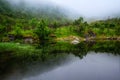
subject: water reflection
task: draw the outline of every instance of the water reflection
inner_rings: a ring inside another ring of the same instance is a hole
[[[20,58],[12,58],[8,56],[9,60],[4,60],[2,56],[4,56],[4,54],[0,54],[1,60],[0,63],[0,80],[120,80],[120,75],[119,77],[120,71],[120,42],[86,42],[81,42],[81,43],[77,45],[73,45],[65,43],[64,45],[60,43],[53,46],[45,46],[43,50],[44,54],[39,57],[41,59],[37,59],[37,57],[33,57],[35,58],[35,62],[33,58],[28,56],[26,57],[30,59],[28,59]],[[30,61],[27,60],[31,59],[30,60]]]
[[[14,65],[11,70],[12,70],[11,72],[6,75],[4,76],[6,77],[2,77],[3,79],[4,80],[22,80],[23,79],[24,80],[24,78],[28,78],[34,76],[40,75],[45,73],[46,72],[53,70],[61,66],[70,64],[70,63],[74,61],[73,55],[67,55],[69,54],[65,55],[62,57],[62,56],[58,58],[55,58],[51,60],[43,62],[27,63],[29,64],[26,63],[21,65],[21,64]]]
[[[77,57],[76,58],[73,63],[70,64],[65,66],[60,67],[49,72],[44,73],[44,74],[28,78],[29,79],[24,79],[27,80],[39,80],[37,79],[44,80],[119,80],[120,78],[119,73],[120,75],[120,65],[119,60],[120,62],[120,56],[118,57],[112,55],[104,54],[100,55],[102,54],[96,54],[92,52],[93,53],[88,54],[85,58],[81,60]]]
[[[13,70],[11,74],[4,79],[2,80],[119,80],[120,78],[119,73],[120,75],[120,56],[116,56],[111,54],[103,53],[105,54],[101,53],[96,54],[95,52],[89,52],[86,57],[85,57],[82,59],[73,55],[73,54],[66,55],[66,58],[57,60],[57,62],[51,62],[43,63],[31,64],[27,65],[25,69],[24,68],[18,68]]]

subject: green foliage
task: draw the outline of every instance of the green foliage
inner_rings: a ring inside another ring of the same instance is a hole
[[[4,26],[0,24],[0,34],[1,34],[5,33],[6,29],[5,26]]]
[[[10,32],[8,33],[14,35],[17,39],[21,39],[23,35],[23,31],[21,27],[17,25],[16,25],[12,28],[15,28]]]
[[[30,20],[29,21],[29,25],[32,26],[33,29],[36,25],[37,26],[38,21],[36,20],[38,19],[34,18]]]
[[[66,37],[71,35],[75,36],[79,36],[84,37],[86,33],[87,34],[93,33],[96,34],[98,36],[104,35],[105,36],[112,36],[110,37],[116,36],[120,36],[120,18],[115,18],[103,20],[96,21],[88,24],[88,23],[84,21],[83,17],[81,17],[73,21],[68,19],[66,16],[61,13],[60,12],[57,8],[53,9],[52,8],[53,12],[51,11],[47,11],[46,8],[43,8],[44,9],[40,10],[42,8],[36,10],[37,9],[27,9],[24,4],[20,9],[21,4],[15,7],[11,5],[5,0],[0,0],[0,40],[5,37],[7,39],[9,34],[13,34],[17,39],[21,39],[25,36],[29,36],[33,38],[35,34],[36,35],[38,36],[34,38],[39,38],[39,42],[43,43],[44,41],[49,39],[49,34],[50,36],[51,31],[54,31],[53,35],[54,34],[58,37]]]
[[[63,26],[60,28],[58,28],[54,31],[56,32],[54,32],[57,37],[65,37],[73,35],[74,36],[78,36],[78,34],[75,30],[75,26]]]
[[[6,27],[0,24],[0,41],[2,41],[2,38],[7,34]]]
[[[36,60],[41,60],[42,54],[42,53],[41,49],[37,50],[37,48],[36,50],[34,46],[26,45],[24,45],[16,43],[0,43],[0,54],[1,52],[0,56],[4,55],[6,57],[0,57],[3,59],[7,57],[9,60],[12,59],[16,59],[16,60],[20,59],[20,61],[26,60],[27,61],[32,61],[38,59]],[[10,56],[7,56],[8,55]]]
[[[115,27],[115,31],[116,35],[119,35],[120,37],[120,25],[119,25]]]
[[[33,46],[20,44],[14,43],[0,43],[0,54],[1,52],[0,56],[4,56],[3,55],[6,57],[0,57],[3,58],[7,57],[8,58],[12,57],[12,59],[20,59],[20,61],[25,60],[25,61],[27,60],[29,61],[40,60],[44,58],[44,59],[48,59],[51,56],[56,55],[52,53],[56,53],[58,55],[57,53],[73,53],[75,55],[81,57],[79,58],[83,58],[87,53],[91,51],[95,51],[96,53],[98,52],[102,52],[102,53],[106,52],[111,54],[112,52],[115,55],[120,55],[120,51],[119,46],[120,48],[120,42],[112,41],[101,41],[99,42],[89,42],[85,43],[87,42],[82,42],[77,45],[73,45],[65,42],[60,42],[56,43],[53,47],[52,45],[44,46],[43,48],[39,49],[37,49]],[[44,50],[44,55],[43,53]],[[52,57],[53,58],[56,56]]]
[[[115,36],[116,34],[118,37],[120,32],[119,29],[120,22],[119,24],[120,20],[119,18],[111,18],[113,19],[102,20],[94,22],[90,24],[89,23],[90,27],[92,27],[93,30],[96,34],[97,32],[97,35],[101,36],[99,35],[111,36]]]
[[[34,32],[35,32],[35,33],[38,37],[40,42],[44,44],[45,40],[48,40],[49,38],[49,36],[51,32],[47,25],[47,23],[43,20],[42,20],[38,23],[37,27]]]
[[[81,25],[79,24],[83,23],[84,20],[83,17],[80,17],[80,18],[74,21],[73,24],[76,25]]]
[[[53,22],[52,26],[53,28],[57,28],[59,25],[60,24],[56,21],[54,22]]]

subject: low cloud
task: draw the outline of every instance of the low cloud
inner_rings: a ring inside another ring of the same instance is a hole
[[[42,5],[54,5],[59,6],[65,9],[66,9],[71,12],[71,14],[74,14],[74,16],[78,16],[82,15],[83,17],[90,18],[97,18],[112,17],[119,16],[120,12],[120,0],[8,0],[10,3],[15,4],[21,4],[19,3],[24,2],[26,6],[30,6],[39,7]],[[70,15],[70,13],[65,13],[69,15]]]

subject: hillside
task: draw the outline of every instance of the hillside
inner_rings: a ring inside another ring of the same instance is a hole
[[[12,34],[16,35],[20,33],[20,34],[22,33],[24,35],[33,35],[33,31],[30,31],[34,29],[35,29],[37,25],[40,20],[46,20],[47,24],[52,25],[54,25],[54,23],[64,24],[65,22],[69,21],[67,15],[66,15],[61,11],[64,11],[64,9],[57,7],[59,6],[51,5],[40,5],[39,7],[31,6],[26,6],[24,2],[20,2],[22,3],[15,5],[17,4],[12,4],[6,0],[0,0],[0,34],[1,38],[8,35],[8,34]],[[18,31],[20,32],[17,32]]]
[[[68,38],[75,37],[80,37],[80,39],[85,40],[91,39],[91,37],[96,39],[105,39],[115,37],[115,38],[120,36],[120,18],[113,18],[104,20],[100,20],[89,23],[84,20],[85,19],[81,17],[75,20],[70,20],[66,13],[66,11],[66,10],[59,7],[55,5],[49,4],[40,4],[35,6],[31,5],[27,5],[27,4],[21,1],[19,4],[15,4],[11,3],[6,0],[0,0],[0,40],[4,42],[9,41],[10,41],[10,36],[14,37],[15,41],[18,42],[23,42],[22,40],[27,37],[30,38],[34,38],[35,40],[37,39],[45,41],[47,39],[52,35],[52,37],[56,37],[57,39],[55,40],[59,40],[58,38],[65,40],[63,39],[72,40]]]

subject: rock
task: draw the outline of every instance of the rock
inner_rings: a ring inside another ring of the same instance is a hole
[[[26,38],[25,40],[24,38],[24,43],[27,43],[32,44],[33,43],[33,39],[31,38]]]
[[[120,38],[116,39],[119,40],[120,40]]]
[[[20,43],[15,43],[18,45],[20,45]]]
[[[79,38],[76,37],[75,40],[79,41]]]
[[[34,39],[33,38],[28,36],[29,37],[24,37],[24,43],[27,44],[32,44]]]
[[[70,43],[75,44],[79,44],[80,43],[79,40],[74,40]]]
[[[13,34],[9,34],[8,37],[10,41],[14,41],[15,40],[15,36]]]

